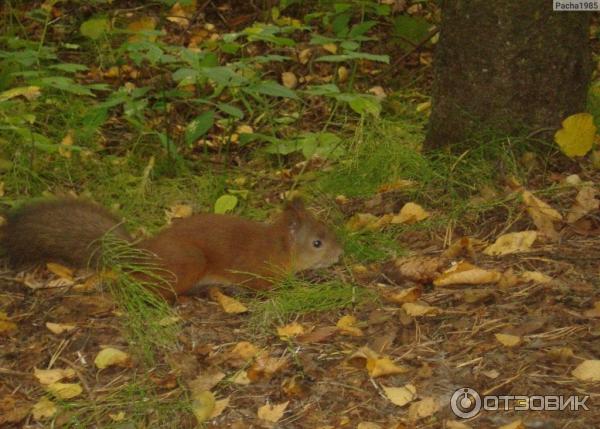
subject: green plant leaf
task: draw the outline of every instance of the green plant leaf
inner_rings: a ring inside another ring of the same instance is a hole
[[[393,24],[394,34],[400,39],[399,43],[403,49],[409,49],[411,48],[429,35],[429,29],[432,25],[422,18],[421,18],[404,15],[399,15],[394,19]]]
[[[93,40],[99,39],[102,35],[110,30],[110,21],[106,18],[93,18],[86,21],[81,24],[80,29],[81,34]]]
[[[247,87],[246,91],[250,93],[253,92],[265,95],[295,99],[298,99],[298,97],[294,91],[290,89],[285,87],[278,83],[274,81],[265,81]]]
[[[234,210],[238,203],[238,198],[233,195],[223,195],[217,199],[214,206],[214,213],[219,214],[223,214],[231,212]]]
[[[203,113],[194,119],[187,125],[185,133],[185,138],[186,144],[190,145],[195,142],[196,139],[208,132],[213,125],[214,121],[215,112],[211,110]]]
[[[224,103],[218,103],[217,106],[220,110],[229,115],[232,116],[237,119],[241,119],[245,116],[244,115],[243,111],[236,107],[230,104]]]

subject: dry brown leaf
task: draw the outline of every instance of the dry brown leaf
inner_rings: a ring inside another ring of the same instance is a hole
[[[416,387],[411,384],[407,384],[402,387],[389,387],[381,386],[387,398],[394,404],[399,406],[403,406],[413,401],[417,396],[416,391]]]
[[[398,258],[393,262],[397,270],[397,274],[402,278],[423,284],[430,283],[437,277],[438,277],[441,270],[448,262],[443,258],[438,257],[416,256],[411,257]]]
[[[297,338],[297,341],[303,343],[317,343],[325,341],[337,332],[337,327],[331,326],[327,326],[323,327],[320,327],[306,334],[302,335]]]
[[[237,300],[222,293],[216,288],[210,288],[209,293],[210,297],[215,301],[220,304],[221,308],[228,314],[235,314],[244,313],[248,311],[247,307]]]
[[[545,274],[542,273],[537,271],[526,271],[520,274],[520,276],[523,281],[528,282],[539,283],[541,284],[551,282],[553,279]]]
[[[33,419],[38,420],[47,419],[52,417],[57,413],[57,408],[55,404],[47,398],[43,397],[33,406],[32,411]]]
[[[374,378],[386,375],[399,374],[408,372],[408,368],[394,363],[391,359],[376,352],[365,346],[362,347],[350,357],[350,360],[364,360],[366,369],[370,376]]]
[[[600,381],[600,360],[585,360],[576,367],[571,373],[575,377],[580,380],[584,381],[588,381],[595,382]]]
[[[195,378],[189,382],[190,391],[195,392],[209,391],[221,381],[226,376],[223,372],[216,370],[212,372],[208,372],[200,374]]]
[[[585,317],[594,318],[599,318],[600,316],[600,301],[596,301],[594,304],[594,308],[587,310],[583,313]]]
[[[372,422],[362,422],[357,425],[356,429],[383,429],[383,427],[376,423]]]
[[[543,201],[534,196],[531,192],[524,190],[522,193],[523,200],[527,211],[540,233],[549,238],[555,240],[557,239],[559,235],[555,228],[554,223],[562,221],[562,216],[559,212]]]
[[[410,224],[418,222],[427,219],[431,215],[419,205],[412,202],[408,202],[403,206],[398,215],[393,216],[391,220],[391,224]]]
[[[309,48],[308,48],[301,50],[298,54],[298,59],[301,64],[307,64],[309,61],[312,55],[312,50]]]
[[[408,316],[414,317],[427,316],[431,316],[436,315],[442,312],[440,308],[432,306],[426,304],[414,303],[408,303],[402,304],[402,308]]]
[[[339,67],[338,66],[337,72],[338,80],[341,84],[342,83],[347,81],[350,74],[349,70],[344,66],[343,65]]]
[[[166,218],[167,224],[171,224],[174,219],[180,219],[189,217],[193,214],[193,210],[191,206],[187,204],[175,204],[165,211]]]
[[[492,256],[497,256],[528,251],[536,240],[537,236],[537,231],[523,231],[519,232],[509,233],[499,236],[493,244],[484,249],[483,253]]]
[[[53,333],[58,335],[64,332],[68,332],[71,331],[76,328],[76,325],[70,324],[65,324],[49,322],[46,322],[45,327],[46,325],[47,329]]]
[[[334,43],[327,43],[322,45],[322,48],[326,51],[332,54],[336,54],[338,49],[337,45]]]
[[[338,320],[336,326],[342,333],[353,336],[362,336],[364,335],[361,329],[356,326],[358,322],[354,316],[350,315],[345,315]]]
[[[289,362],[288,356],[274,357],[269,356],[268,352],[262,351],[256,358],[254,362],[247,372],[249,379],[255,381],[264,378],[269,378],[274,374],[284,369],[288,366]]]
[[[498,342],[507,347],[515,347],[521,344],[522,340],[520,336],[509,334],[500,333],[496,333],[495,336]]]
[[[227,397],[227,398],[216,400],[214,408],[209,418],[213,419],[217,417],[222,414],[224,410],[228,407],[230,401],[230,397]]]
[[[0,334],[7,334],[12,333],[17,329],[17,325],[13,322],[9,320],[8,315],[4,312],[0,311]]]
[[[355,232],[365,230],[376,231],[381,229],[385,226],[390,223],[391,219],[391,215],[386,215],[379,217],[373,215],[369,213],[357,213],[349,219],[346,224],[346,228],[351,232]]]
[[[491,271],[480,268],[466,262],[462,261],[444,272],[444,273],[434,280],[433,284],[436,286],[446,286],[462,284],[476,285],[493,283],[497,283],[501,278],[502,274],[496,271]]]
[[[283,72],[281,75],[281,81],[283,86],[287,88],[292,89],[296,88],[296,87],[298,83],[298,79],[294,73],[292,72]]]
[[[245,341],[241,341],[235,345],[233,349],[229,353],[229,355],[235,358],[239,358],[245,362],[253,358],[258,354],[259,350],[256,346],[249,342]]]
[[[215,409],[216,405],[216,401],[215,397],[213,393],[209,391],[204,391],[202,392],[192,393],[191,398],[192,399],[191,406],[192,411],[197,420],[200,424],[208,420],[211,416]]]
[[[277,332],[280,339],[285,340],[301,335],[305,333],[305,329],[299,322],[294,322],[287,325],[281,327],[277,327]]]
[[[462,237],[453,243],[442,253],[442,257],[446,258],[451,259],[457,258],[459,256],[463,256],[474,257],[475,253],[473,246],[474,240],[468,237]]]
[[[258,409],[257,414],[259,419],[274,423],[278,422],[282,418],[289,403],[289,401],[278,404],[266,404]]]
[[[74,378],[76,374],[74,370],[70,368],[64,369],[52,369],[46,370],[34,368],[34,375],[38,380],[42,384],[48,385],[59,381],[63,379],[70,379]]]
[[[156,29],[157,20],[153,17],[147,16],[139,19],[128,24],[127,29],[130,33],[131,32],[135,34],[130,35],[128,40],[132,43],[148,41],[148,42],[152,42],[156,40],[156,35],[147,35],[142,33]]]
[[[248,385],[252,382],[248,376],[248,375],[247,371],[243,370],[236,372],[230,379],[231,382],[238,385]]]
[[[73,270],[63,265],[56,263],[47,263],[46,266],[48,270],[60,278],[66,280],[73,281]]]
[[[385,299],[391,302],[398,303],[396,304],[412,303],[419,299],[422,294],[422,290],[418,287],[412,287],[405,289],[398,292],[389,292],[382,289],[382,294]]]
[[[449,429],[472,429],[472,427],[463,422],[459,421],[446,421],[446,427]]]
[[[410,420],[414,421],[431,416],[439,410],[440,410],[441,406],[438,400],[433,397],[426,397],[421,400],[412,403],[409,408],[408,415]]]
[[[112,421],[117,422],[121,422],[125,420],[126,416],[125,412],[124,411],[120,411],[116,413],[110,413],[108,414]]]
[[[62,383],[56,382],[46,386],[47,391],[51,393],[55,396],[60,399],[70,399],[80,395],[83,390],[81,386],[77,383]]]
[[[566,221],[571,224],[577,221],[600,207],[600,201],[596,197],[597,191],[592,185],[588,184],[581,188],[576,197],[575,202],[567,215]]]
[[[125,367],[130,364],[130,358],[129,354],[118,349],[110,347],[108,347],[101,350],[96,357],[94,361],[97,368],[102,369],[106,368],[110,366],[120,366]]]
[[[189,27],[192,18],[196,9],[196,0],[187,0],[183,5],[179,2],[176,2],[172,7],[166,19],[169,21],[174,23],[183,28]]]

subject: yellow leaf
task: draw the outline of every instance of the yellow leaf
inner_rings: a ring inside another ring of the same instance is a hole
[[[72,147],[74,142],[73,131],[71,130],[70,129],[62,140],[58,148],[58,151],[60,155],[66,158],[71,158],[71,151],[72,151],[71,147]]]
[[[256,346],[251,343],[246,341],[243,341],[236,344],[229,354],[236,357],[240,358],[245,361],[254,358],[258,354],[258,350]]]
[[[167,20],[185,28],[189,26],[194,13],[196,8],[196,0],[192,0],[190,1],[186,1],[184,5],[180,4],[180,2],[176,2],[172,7],[167,18]]]
[[[115,348],[108,347],[101,350],[96,357],[94,361],[97,368],[102,369],[115,365],[120,366],[126,366],[129,364],[130,358],[128,354],[122,351]]]
[[[198,423],[202,423],[209,419],[214,411],[216,404],[216,400],[213,393],[209,391],[205,391],[192,394],[192,403],[191,405],[192,411],[198,422]]]
[[[263,406],[258,409],[257,416],[262,420],[269,422],[275,423],[281,419],[290,401],[288,401],[278,404],[270,405],[272,404],[267,404]]]
[[[568,223],[573,223],[600,207],[600,201],[594,197],[596,197],[596,189],[592,185],[588,184],[581,188],[576,197],[575,201],[568,214],[566,219]]]
[[[48,270],[54,274],[62,279],[68,280],[71,281],[73,280],[73,270],[60,264],[56,263],[47,263],[46,266]]]
[[[434,315],[440,313],[441,309],[437,307],[431,306],[425,304],[421,304],[408,302],[402,305],[402,309],[405,311],[408,316],[416,317],[430,315]]]
[[[294,322],[289,324],[282,327],[277,327],[278,336],[282,339],[288,339],[300,335],[304,334],[305,330],[303,326],[297,322]]]
[[[348,69],[344,66],[340,66],[337,70],[338,81],[342,83],[347,81],[349,77],[350,73]]]
[[[67,332],[72,330],[76,328],[76,325],[68,324],[63,324],[50,322],[46,322],[45,327],[46,325],[47,329],[53,333],[58,335],[64,332]]]
[[[364,360],[366,369],[370,376],[374,378],[386,375],[399,374],[408,372],[407,368],[401,365],[396,364],[389,358],[381,355],[368,347],[365,346],[356,351],[351,357],[351,359],[357,359]]]
[[[414,400],[417,396],[416,391],[416,387],[411,384],[407,384],[402,387],[388,387],[382,386],[382,387],[387,398],[394,404],[399,406],[403,406]]]
[[[600,381],[600,360],[585,360],[580,364],[571,372],[573,376],[580,380],[585,381],[590,381],[595,382]]]
[[[339,319],[336,325],[340,331],[349,335],[356,336],[362,336],[364,335],[361,329],[356,326],[358,322],[354,316],[350,315],[345,315]]]
[[[428,218],[431,215],[419,205],[412,202],[408,202],[403,206],[398,215],[394,216],[391,221],[392,224],[410,224],[418,222]]]
[[[504,255],[514,253],[524,252],[530,249],[537,237],[537,231],[520,231],[522,232],[507,233],[497,238],[493,244],[484,249],[483,253],[487,255],[494,256]]]
[[[312,57],[312,52],[310,48],[308,48],[301,50],[298,54],[298,59],[301,64],[307,64],[310,59],[311,55]]]
[[[145,41],[152,42],[156,40],[156,35],[147,35],[143,32],[153,31],[156,27],[156,20],[152,17],[143,17],[138,20],[132,22],[127,26],[127,30],[134,33],[140,33],[138,34],[134,34],[129,37],[129,42],[141,42]]]
[[[287,88],[293,89],[296,88],[297,84],[298,84],[298,80],[296,76],[293,72],[283,72],[281,75],[281,80],[283,85]]]
[[[227,397],[227,398],[216,400],[214,408],[209,418],[212,419],[217,417],[222,414],[222,413],[229,404],[230,401],[230,397]]]
[[[55,404],[47,398],[43,397],[33,406],[32,413],[34,419],[37,420],[47,419],[52,417],[57,413],[57,408]]]
[[[34,375],[38,380],[42,384],[48,385],[59,381],[65,378],[70,379],[76,375],[74,370],[70,368],[64,369],[52,369],[46,370],[34,368]]]
[[[322,45],[323,49],[332,54],[336,54],[338,49],[337,45],[334,43],[327,43]]]
[[[13,322],[8,319],[8,315],[4,312],[0,311],[0,333],[6,332],[7,333],[13,331],[17,329],[17,325]]]
[[[40,87],[34,86],[29,86],[25,87],[20,87],[14,88],[4,91],[0,93],[0,102],[8,100],[16,97],[21,96],[25,97],[27,100],[31,100],[35,99],[40,96],[41,92],[40,91]]]
[[[556,210],[543,201],[534,196],[531,192],[525,190],[522,193],[523,199],[528,213],[531,217],[539,232],[551,239],[557,239],[559,235],[554,226],[554,222],[560,222],[562,219],[562,215]]]
[[[247,307],[245,306],[237,300],[226,295],[221,292],[215,288],[210,288],[209,293],[210,297],[219,304],[224,311],[229,314],[233,314],[244,313],[248,311]]]
[[[514,347],[522,343],[522,338],[519,336],[509,334],[497,333],[496,332],[495,336],[498,342],[507,347]]]
[[[552,278],[548,276],[547,275],[537,271],[526,271],[521,274],[521,279],[527,282],[540,283],[540,284],[545,283],[552,281]]]
[[[58,383],[53,383],[47,386],[46,389],[55,396],[60,399],[70,399],[76,397],[82,393],[82,388],[79,384],[75,383],[60,383],[56,382]]]
[[[203,391],[210,390],[220,382],[225,377],[224,373],[217,370],[211,372],[199,374],[196,378],[189,382],[189,387],[192,392],[199,392]]]
[[[230,380],[232,383],[240,385],[249,385],[252,381],[249,379],[247,371],[243,370],[241,370],[233,375]]]
[[[433,397],[426,397],[421,400],[417,402],[412,403],[409,408],[408,415],[410,420],[414,421],[431,416],[435,413],[440,409],[440,403]]]
[[[433,282],[435,286],[445,286],[461,284],[466,284],[475,285],[482,284],[497,283],[502,276],[500,272],[486,270],[475,266],[466,262],[460,262],[444,272],[438,277]]]
[[[554,138],[563,153],[569,157],[580,156],[584,156],[591,149],[596,132],[596,127],[593,122],[593,116],[588,113],[579,113],[567,117],[562,123],[562,128],[555,133]]]

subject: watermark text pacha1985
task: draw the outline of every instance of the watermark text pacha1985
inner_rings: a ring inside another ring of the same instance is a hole
[[[528,410],[537,411],[558,411],[569,410],[573,411],[584,410],[590,410],[586,403],[590,396],[535,395],[487,395],[482,397],[477,391],[471,388],[466,387],[456,390],[453,394],[450,401],[451,408],[456,417],[469,418],[476,416],[481,410],[492,411],[505,410],[524,411]]]
[[[600,0],[552,0],[553,8],[554,11],[600,11]]]

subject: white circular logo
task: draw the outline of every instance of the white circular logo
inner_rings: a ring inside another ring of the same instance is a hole
[[[454,392],[450,400],[451,409],[456,416],[464,419],[473,417],[477,415],[481,409],[482,403],[481,398],[478,392],[471,388],[460,388]]]

